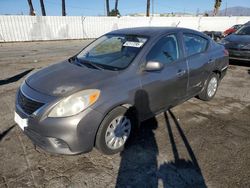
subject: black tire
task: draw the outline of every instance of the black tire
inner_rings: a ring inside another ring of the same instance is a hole
[[[131,110],[121,106],[119,106],[108,113],[102,122],[97,132],[95,142],[95,147],[102,153],[107,155],[111,155],[122,151],[124,149],[125,145],[133,135],[138,124],[137,122],[136,113],[132,113],[135,112]],[[121,116],[121,115],[126,117],[130,120],[131,124],[131,130],[129,136],[124,145],[117,149],[111,149],[107,144],[105,140],[105,135],[108,128],[109,125],[110,127],[110,124],[116,117]]]
[[[204,101],[209,101],[213,99],[213,98],[216,94],[218,88],[219,82],[219,78],[218,74],[212,73],[209,77],[205,84],[205,85],[202,91],[198,96],[198,98]],[[215,78],[217,81],[217,85],[215,93],[211,96],[208,95],[208,86],[211,80]]]

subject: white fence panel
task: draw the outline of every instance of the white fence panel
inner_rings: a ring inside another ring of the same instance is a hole
[[[0,42],[17,41],[24,41],[45,40],[49,40],[72,39],[78,39],[83,38],[83,31],[81,17],[65,17],[53,16],[55,17],[48,16],[44,17],[40,16],[0,16]]]
[[[227,29],[236,24],[243,24],[249,21],[250,21],[250,17],[202,17],[200,25],[200,31],[206,31],[204,30],[211,31],[211,30],[218,31],[223,31]]]
[[[61,17],[63,16],[48,16],[44,17],[40,16],[0,16],[0,42],[23,41],[50,40],[77,39],[92,38],[96,38],[110,31],[117,29],[144,26],[157,26],[184,27],[202,31],[223,31],[233,25],[245,23],[250,20],[250,17],[119,17],[93,17],[71,16]]]

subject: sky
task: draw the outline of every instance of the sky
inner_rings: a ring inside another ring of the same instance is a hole
[[[213,10],[214,0],[174,0],[170,1],[164,0],[152,0],[154,3],[154,12],[157,13],[185,12],[188,13],[197,13],[195,12],[203,13],[206,11]],[[105,0],[66,0],[66,12],[68,16],[96,16],[105,14]],[[0,0],[0,15],[7,14],[20,14],[29,15],[29,10],[27,0]],[[118,8],[122,16],[133,13],[144,13],[146,9],[146,0],[119,0]],[[46,12],[48,16],[61,16],[61,0],[44,0]],[[250,7],[250,0],[222,0],[221,10],[227,7],[239,6]],[[37,15],[41,15],[40,4],[40,0],[32,0],[35,11]],[[110,0],[110,9],[114,9],[115,0]]]

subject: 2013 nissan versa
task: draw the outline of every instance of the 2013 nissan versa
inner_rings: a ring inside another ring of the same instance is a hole
[[[193,30],[181,28],[153,27],[141,27],[112,31],[102,36],[90,44],[74,56],[62,62],[43,69],[29,76],[22,84],[17,92],[16,98],[15,121],[34,144],[49,152],[64,154],[77,154],[87,152],[95,147],[104,154],[113,154],[119,152],[123,149],[126,142],[140,122],[196,96],[205,101],[211,100],[215,95],[220,81],[225,75],[228,65],[228,53],[223,46],[216,43],[206,35]]]

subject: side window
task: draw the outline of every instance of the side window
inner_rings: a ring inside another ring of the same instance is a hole
[[[200,53],[205,51],[207,47],[208,43],[208,40],[204,38],[194,34],[183,34],[184,43],[185,49],[187,56],[191,56],[191,55]]]
[[[148,62],[149,61],[157,61],[166,64],[171,63],[175,61],[179,58],[179,52],[177,40],[175,36],[174,35],[170,35],[160,39],[153,47],[149,53],[146,58]]]

